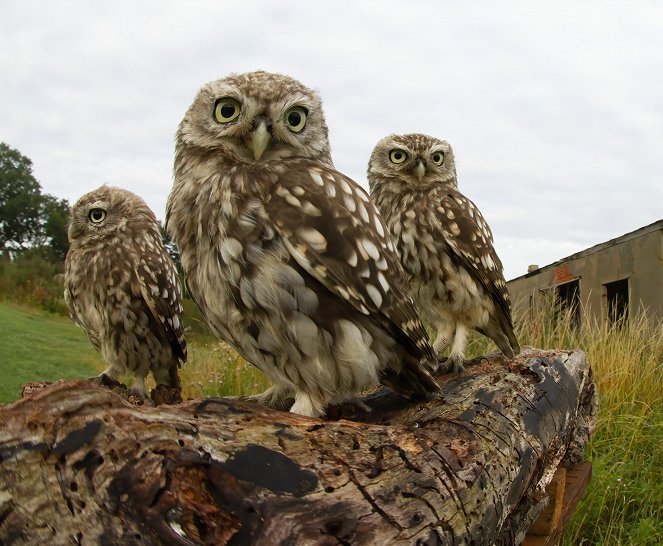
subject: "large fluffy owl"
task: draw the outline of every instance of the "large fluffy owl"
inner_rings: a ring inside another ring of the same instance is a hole
[[[129,191],[114,187],[102,186],[80,198],[72,208],[68,234],[70,245],[65,264],[65,300],[73,320],[83,327],[95,348],[99,350],[108,367],[102,374],[118,380],[126,373],[134,376],[133,390],[143,395],[145,378],[151,369],[157,384],[180,388],[178,367],[187,357],[182,320],[181,294],[176,269],[163,244],[155,216],[142,199]]]
[[[458,191],[453,151],[449,143],[421,134],[389,135],[378,142],[369,160],[368,179],[372,197],[388,227],[409,280],[412,294],[424,318],[438,330],[434,348],[438,353],[452,343],[448,366],[461,371],[469,330],[474,329],[491,338],[506,356],[511,358],[520,351],[513,329],[508,291],[504,279],[502,265],[494,249],[491,231],[475,204]]]
[[[187,284],[212,329],[246,359],[267,374],[274,385],[256,399],[277,407],[286,396],[295,395],[291,412],[320,417],[328,404],[342,402],[364,387],[380,381],[407,395],[438,390],[437,384],[419,362],[435,358],[407,291],[396,253],[378,213],[363,190],[332,166],[326,125],[319,96],[291,77],[259,71],[230,77],[205,84],[186,113],[177,133],[173,188],[168,200],[167,228],[180,251]]]

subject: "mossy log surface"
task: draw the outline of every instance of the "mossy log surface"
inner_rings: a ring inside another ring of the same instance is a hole
[[[578,463],[595,423],[597,396],[584,352],[528,349],[511,362],[496,354],[477,361],[461,374],[440,376],[443,392],[439,400],[407,401],[384,388],[361,399],[373,410],[366,412],[353,405],[335,408],[333,419],[317,420],[270,409],[238,399],[194,399],[175,405],[135,406],[113,391],[84,381],[64,382],[33,389],[17,402],[0,407],[0,544],[150,544],[276,545],[519,544],[546,502],[545,489],[558,467]]]

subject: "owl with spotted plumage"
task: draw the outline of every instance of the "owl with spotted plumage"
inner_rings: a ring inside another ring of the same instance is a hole
[[[179,248],[187,285],[213,331],[270,378],[274,385],[254,399],[273,407],[281,407],[285,398],[295,396],[291,412],[309,416],[323,416],[327,406],[351,399],[366,386],[381,382],[406,396],[434,392],[440,388],[422,364],[435,358],[405,285],[403,273],[381,218],[367,195],[356,183],[333,168],[327,128],[319,95],[288,76],[259,71],[227,77],[204,85],[181,121],[177,134],[173,186],[167,205],[167,229]]]
[[[181,390],[178,368],[188,358],[182,316],[181,292],[176,269],[163,244],[158,224],[154,214],[141,198],[129,191],[105,185],[82,196],[72,208],[68,235],[70,244],[65,263],[65,301],[73,320],[82,327],[109,367],[101,374],[118,382],[123,375],[134,376],[132,390],[143,397],[145,376],[151,371],[156,383]]]
[[[476,205],[458,190],[453,150],[447,142],[422,134],[389,135],[379,141],[372,152],[368,167],[368,178],[371,195],[388,228],[410,282],[411,293],[424,319],[436,329],[435,349],[438,354],[451,344],[447,367],[459,371],[463,370],[464,354],[469,332],[473,329],[492,339],[506,357],[512,358],[521,351],[513,329],[509,296],[503,274],[502,264],[494,249],[492,232]]]

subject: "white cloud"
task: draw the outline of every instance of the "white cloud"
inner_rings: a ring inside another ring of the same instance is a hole
[[[540,266],[663,217],[663,157],[659,151],[663,135],[663,6],[651,1],[575,2],[480,1],[461,5],[431,1],[305,2],[301,1],[189,2],[46,2],[5,0],[0,28],[0,104],[1,138],[33,160],[36,174],[47,192],[72,200],[105,181],[140,193],[160,217],[171,185],[173,139],[176,127],[200,85],[211,79],[258,68],[288,73],[320,91],[323,96],[336,166],[364,185],[366,163],[376,140],[392,132],[424,132],[449,140],[456,150],[460,187],[479,205],[492,227],[508,277],[521,274],[532,261]]]

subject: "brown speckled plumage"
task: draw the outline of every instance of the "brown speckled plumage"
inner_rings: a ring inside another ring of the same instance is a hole
[[[456,370],[461,369],[469,329],[475,329],[494,340],[505,356],[512,357],[520,351],[513,329],[508,292],[504,278],[502,264],[494,249],[492,233],[477,207],[458,190],[453,150],[448,143],[423,134],[390,135],[378,142],[369,160],[368,174],[371,196],[388,226],[403,266],[410,279],[411,292],[423,315],[437,329],[436,351],[441,351],[453,341],[449,362]]]
[[[80,198],[72,208],[69,232],[70,247],[65,261],[65,299],[73,320],[83,327],[91,341],[108,365],[104,373],[117,381],[124,374],[134,375],[133,389],[143,395],[145,378],[151,370],[157,383],[180,388],[178,366],[188,358],[182,320],[181,294],[175,266],[164,248],[155,216],[142,199],[129,191],[114,187],[102,186]]]
[[[213,331],[269,376],[275,385],[257,399],[272,405],[290,393],[296,397],[291,411],[315,417],[323,414],[327,405],[348,399],[364,387],[381,381],[406,394],[437,391],[437,384],[419,363],[434,356],[406,289],[402,270],[378,213],[362,188],[333,168],[321,102],[316,94],[288,76],[256,72],[213,81],[202,88],[184,117],[177,134],[173,189],[168,200],[167,228],[180,250],[187,284]]]

